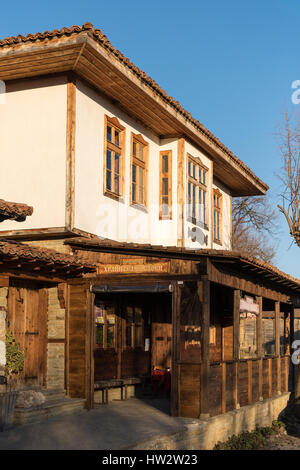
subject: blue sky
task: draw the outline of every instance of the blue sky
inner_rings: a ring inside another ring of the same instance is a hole
[[[1,4],[0,37],[44,31],[89,21],[102,30],[116,47],[153,78],[171,95],[207,127],[263,180],[270,186],[270,195],[275,206],[280,200],[280,183],[276,174],[280,173],[281,161],[274,134],[285,107],[298,108],[291,103],[291,83],[300,78],[299,43],[300,17],[299,0],[253,0],[249,1],[231,0],[217,0],[208,2],[203,0],[188,0],[184,2],[176,0],[126,1],[80,0],[18,1]],[[292,245],[284,218],[279,215],[279,227],[276,239],[278,250],[276,261],[279,268],[300,278],[300,249]]]

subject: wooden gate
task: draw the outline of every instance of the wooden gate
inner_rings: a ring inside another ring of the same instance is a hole
[[[47,322],[48,300],[48,293],[46,288],[40,288],[34,284],[23,281],[13,281],[9,287],[8,302],[8,327],[12,332],[21,350],[24,350],[25,356],[24,368],[19,377],[20,385],[31,386],[45,386],[46,376],[47,354]]]

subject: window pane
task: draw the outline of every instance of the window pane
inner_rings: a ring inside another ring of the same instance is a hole
[[[114,347],[115,329],[115,315],[107,315],[107,347]]]
[[[107,150],[106,157],[106,165],[107,169],[111,170],[111,151],[109,150]]]
[[[138,145],[139,152],[138,154],[138,158],[143,161],[144,159],[143,153],[144,147],[143,145],[139,144]]]
[[[120,156],[117,154],[115,154],[115,169],[114,167],[115,173],[118,173],[119,175],[119,168]]]
[[[119,185],[120,187],[119,180],[119,175],[115,174],[115,178],[114,179],[115,185],[114,189],[115,193],[119,194]]]
[[[188,165],[188,173],[190,177],[191,175],[191,163],[189,160]]]
[[[139,167],[139,203],[143,204],[144,202],[144,172],[143,168]]]
[[[96,329],[96,336],[95,341],[97,346],[103,347],[103,339],[104,325],[104,306],[96,306],[96,312],[95,310],[96,316],[95,315]]]
[[[107,126],[107,140],[110,142],[112,142],[112,128],[109,126]]]
[[[136,186],[134,182],[132,185],[132,201],[135,202],[136,202]]]
[[[192,200],[192,217],[196,218],[195,217],[196,201],[196,189],[195,185],[192,185],[193,189]]]
[[[133,314],[133,308],[128,306],[127,305],[126,312],[126,346],[128,347],[132,347],[132,332]]]
[[[168,171],[168,155],[163,155],[162,158],[162,172],[164,173],[168,173],[169,169]]]
[[[196,170],[195,164],[193,164],[193,176],[192,174],[193,178],[195,178],[195,174]]]
[[[106,188],[109,190],[111,190],[111,172],[108,170],[106,173]]]
[[[136,142],[133,141],[133,145],[132,152],[133,156],[136,156]]]
[[[119,146],[120,144],[119,140],[120,134],[119,136],[119,131],[115,130],[115,145]]]
[[[164,216],[168,216],[169,214],[169,208],[168,203],[169,205],[168,197],[166,196],[162,198],[162,215]]]
[[[163,178],[162,181],[162,194],[163,196],[167,196],[168,194],[168,178]]]
[[[136,182],[136,166],[134,165],[132,165],[132,181],[135,182]]]

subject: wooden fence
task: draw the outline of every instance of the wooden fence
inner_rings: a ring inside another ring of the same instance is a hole
[[[219,362],[210,364],[209,371],[207,397],[208,395],[208,407],[209,415],[213,416],[233,410],[240,406],[240,407],[252,404],[262,399],[273,397],[283,392],[288,392],[289,384],[290,356],[274,356],[269,358]],[[200,390],[201,364],[184,364],[182,363],[177,365],[179,376],[179,415],[198,418],[202,412],[200,396],[201,396]]]

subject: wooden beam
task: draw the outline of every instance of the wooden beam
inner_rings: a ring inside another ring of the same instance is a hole
[[[185,141],[183,137],[178,140],[178,149],[177,180],[177,204],[178,210],[177,221],[178,219],[177,232],[178,246],[183,248],[184,244],[184,209],[185,197],[184,186],[185,188],[184,180],[185,170],[184,172],[185,162]]]
[[[67,151],[66,158],[66,208],[65,221],[67,230],[71,230],[74,225],[74,206],[75,176],[75,144],[76,122],[76,83],[74,74],[70,73],[68,76],[67,93],[67,138],[66,147]]]

